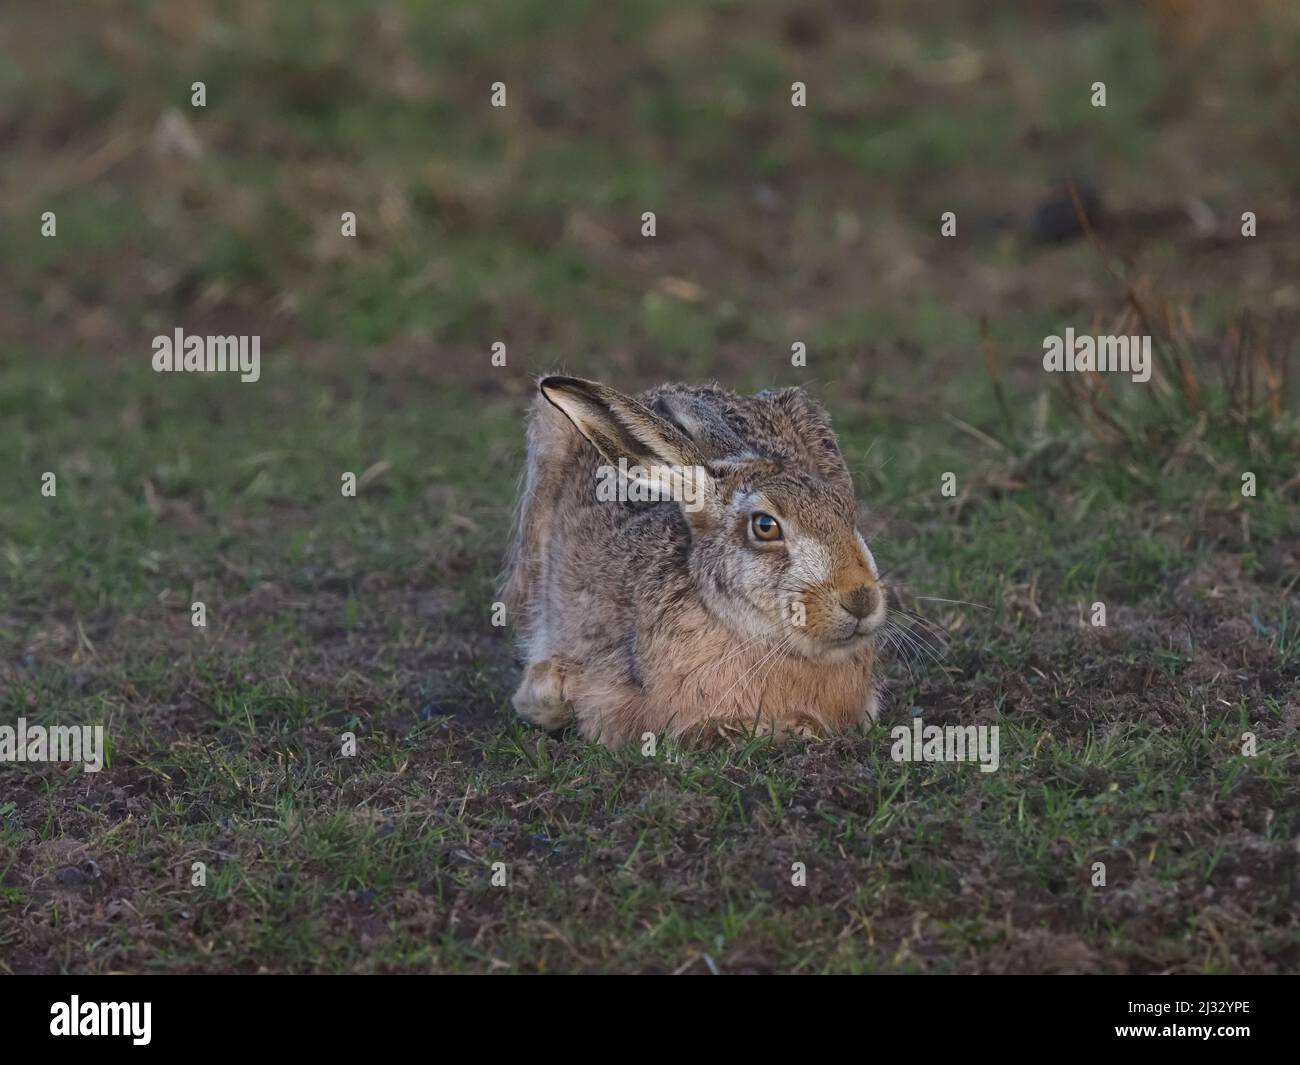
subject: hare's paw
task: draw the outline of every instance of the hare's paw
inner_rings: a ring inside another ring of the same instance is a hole
[[[530,664],[527,668],[523,679],[512,700],[513,706],[521,718],[536,726],[549,731],[561,728],[573,718],[573,707],[566,694],[566,685],[571,682],[575,671],[575,665],[555,655]]]

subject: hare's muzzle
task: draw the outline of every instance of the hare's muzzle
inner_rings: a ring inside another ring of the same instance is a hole
[[[839,606],[857,622],[852,633],[858,635],[873,631],[881,622],[884,616],[884,593],[878,584],[873,582],[861,585],[839,596]]]

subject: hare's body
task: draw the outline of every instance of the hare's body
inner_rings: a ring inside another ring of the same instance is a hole
[[[782,427],[782,401],[673,385],[632,400],[612,392],[620,420],[612,434],[591,423],[588,409],[548,391],[536,400],[530,418],[527,463],[507,595],[526,669],[513,701],[521,717],[552,729],[575,720],[582,735],[616,747],[647,732],[695,738],[723,728],[829,731],[850,727],[874,714],[872,643],[851,634],[824,648],[809,637],[805,616],[825,604],[803,605],[799,631],[787,630],[783,614],[791,589],[831,580],[841,560],[852,572],[853,584],[874,583],[874,568],[859,536],[846,550],[855,557],[836,561],[830,548],[802,540],[791,542],[779,560],[768,557],[770,544],[755,544],[753,559],[738,545],[721,498],[745,494],[755,479],[781,484],[781,461],[826,464],[829,448],[802,462],[801,448],[824,448],[829,435],[809,440],[797,418]],[[694,512],[675,502],[626,502],[598,498],[596,487],[616,456],[645,461],[638,418],[649,419],[674,447],[656,449],[658,458],[689,459],[709,470],[710,501]],[[852,528],[852,496],[843,479],[823,489],[835,499],[826,509]],[[831,468],[816,470],[818,486],[843,466],[836,447]],[[756,581],[772,587],[772,596],[737,594]],[[816,529],[815,515],[804,513],[803,524]],[[620,442],[613,439],[631,426],[632,434]],[[765,577],[773,565],[781,577]]]

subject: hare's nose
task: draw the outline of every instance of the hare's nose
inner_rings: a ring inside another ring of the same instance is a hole
[[[840,601],[842,607],[850,614],[859,619],[867,617],[874,613],[878,606],[880,599],[879,590],[873,585],[864,585],[845,595],[841,596]]]

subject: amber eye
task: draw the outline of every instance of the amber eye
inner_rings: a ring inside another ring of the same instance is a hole
[[[757,511],[751,518],[751,527],[754,537],[758,540],[764,542],[773,542],[782,540],[783,536],[779,522],[769,514]]]

